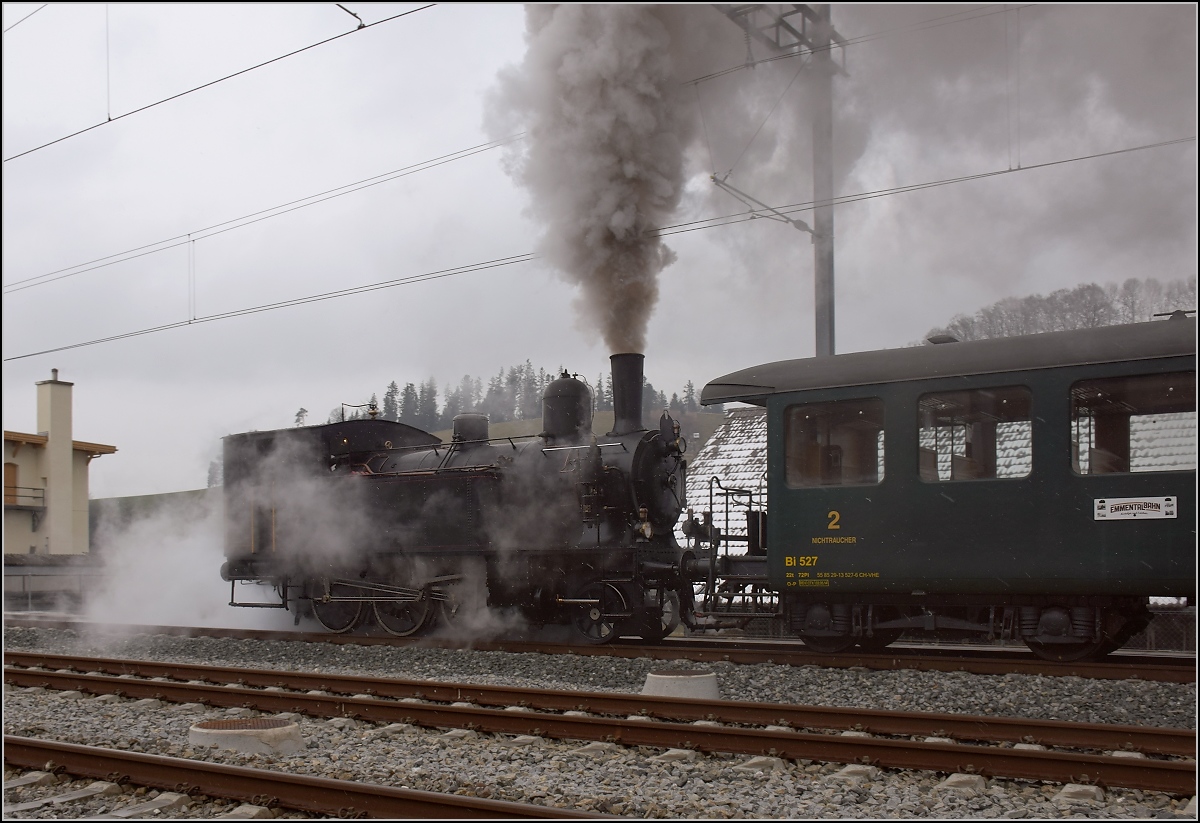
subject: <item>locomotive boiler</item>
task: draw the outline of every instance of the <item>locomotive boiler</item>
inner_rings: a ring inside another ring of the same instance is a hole
[[[227,561],[221,571],[235,593],[238,582],[271,585],[278,599],[266,604],[231,597],[231,605],[283,608],[311,614],[330,632],[348,632],[370,619],[399,637],[425,632],[436,624],[477,623],[498,615],[517,613],[530,624],[572,624],[588,642],[603,643],[623,633],[656,639],[673,630],[682,616],[691,623],[689,570],[699,565],[674,538],[673,529],[686,501],[686,459],[677,426],[665,411],[655,430],[642,426],[642,354],[618,354],[611,356],[615,419],[612,432],[593,434],[593,395],[586,383],[564,372],[543,394],[543,431],[536,436],[491,438],[485,415],[457,415],[450,443],[402,423],[370,418],[309,427],[230,435],[224,439]]]

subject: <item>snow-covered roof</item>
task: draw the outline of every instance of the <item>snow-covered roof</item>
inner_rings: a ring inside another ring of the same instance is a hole
[[[725,418],[688,466],[688,506],[700,517],[703,511],[712,511],[714,522],[724,532],[746,533],[746,521],[743,512],[751,499],[745,496],[730,497],[722,494],[722,488],[752,491],[752,503],[756,509],[766,509],[767,431],[765,408],[740,408],[726,411]],[[715,476],[721,486],[710,483]],[[685,538],[680,530],[677,535],[682,542]],[[730,523],[725,521],[728,508]]]

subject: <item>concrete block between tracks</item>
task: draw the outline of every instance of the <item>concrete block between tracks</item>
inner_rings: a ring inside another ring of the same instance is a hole
[[[217,817],[217,819],[266,819],[275,817],[272,811],[266,807],[248,804],[243,804],[230,811]]]
[[[208,724],[200,723],[192,726],[189,732],[189,744],[193,746],[216,746],[242,752],[265,754],[292,754],[302,750],[307,746],[304,738],[300,735],[298,725],[293,723],[271,728],[202,728]],[[230,721],[212,721],[213,725]]]
[[[955,773],[934,787],[934,791],[952,791],[983,794],[987,789],[987,780],[980,775],[961,773]]]
[[[107,703],[112,703],[119,702],[122,698],[115,694],[101,694],[94,698],[94,702]]]
[[[74,690],[66,690],[58,693],[58,696],[63,699],[74,700],[82,700],[85,696],[82,692]]]
[[[473,739],[479,737],[475,731],[466,729],[452,729],[438,736],[437,740],[449,743],[456,743],[468,739]]]
[[[1192,818],[1196,818],[1198,814],[1197,797],[1193,796],[1189,802],[1180,814]]]
[[[673,748],[668,750],[662,754],[649,758],[651,761],[664,763],[679,762],[683,761],[690,762],[696,760],[699,754],[696,751],[688,749],[677,749]]]
[[[1111,757],[1138,759],[1147,759],[1147,757],[1144,753],[1136,751],[1117,750],[1115,751],[1106,751],[1104,754]]]
[[[1079,784],[1066,784],[1058,793],[1053,796],[1052,801],[1057,802],[1073,802],[1082,801],[1103,802],[1105,798],[1103,790],[1098,786]]]
[[[844,767],[827,778],[832,781],[859,783],[872,780],[878,775],[878,770],[874,767],[862,765],[851,764]]]
[[[1012,747],[1016,750],[1041,751],[1046,751],[1047,747],[1041,744],[1017,743]]]

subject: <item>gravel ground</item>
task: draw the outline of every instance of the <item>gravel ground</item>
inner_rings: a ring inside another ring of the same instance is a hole
[[[251,755],[188,745],[191,724],[241,711],[189,706],[134,707],[132,700],[72,699],[50,690],[5,688],[5,733],[23,735],[407,787],[643,817],[1060,818],[1173,818],[1182,814],[1189,799],[1115,788],[1102,801],[1061,801],[1054,799],[1061,786],[1030,781],[992,779],[983,791],[937,790],[946,774],[881,770],[855,783],[839,778],[840,765],[781,761],[761,769],[744,770],[745,756],[705,755],[676,762],[653,760],[660,750],[597,746],[584,753],[582,743],[539,741],[517,746],[510,737],[483,735],[454,740],[434,730],[379,731],[372,723],[297,718],[308,748],[292,756]],[[716,671],[725,697],[735,699],[1195,728],[1196,685],[1008,675],[1004,677],[905,671],[891,672],[720,663],[690,666]],[[67,630],[5,628],[5,649],[196,663],[603,691],[638,692],[650,670],[690,667],[688,663],[612,658],[156,636],[81,639]],[[60,787],[6,791],[5,805],[23,802]],[[5,817],[65,817],[63,809],[48,808]],[[194,808],[156,816],[205,817]]]

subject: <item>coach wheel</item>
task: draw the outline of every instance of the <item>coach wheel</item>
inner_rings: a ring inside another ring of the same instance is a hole
[[[811,636],[802,634],[801,638],[806,646],[815,652],[827,654],[836,654],[848,650],[856,644],[856,638],[848,635],[842,636]]]
[[[313,596],[312,601],[313,614],[317,621],[327,630],[334,633],[345,633],[355,628],[361,623],[364,616],[364,605],[360,589],[339,583],[333,583],[326,586],[323,596]]]
[[[1153,619],[1153,615],[1143,606],[1140,610],[1127,617],[1113,616],[1107,619],[1112,620],[1124,620],[1115,629],[1110,626],[1110,636],[1096,655],[1102,657],[1120,649],[1135,635],[1145,630]]]
[[[863,636],[857,639],[858,646],[866,653],[876,653],[881,652],[901,637],[904,629],[876,629],[871,637]]]
[[[433,612],[432,603],[428,596],[424,594],[419,600],[405,601],[391,601],[375,600],[374,611],[377,622],[384,630],[393,635],[402,637],[413,635],[425,628]]]
[[[576,599],[599,601],[595,604],[578,606],[579,610],[573,620],[574,626],[587,642],[595,644],[608,643],[617,637],[620,617],[626,614],[628,606],[624,596],[618,587],[610,583],[594,582],[583,587],[579,592]]]

